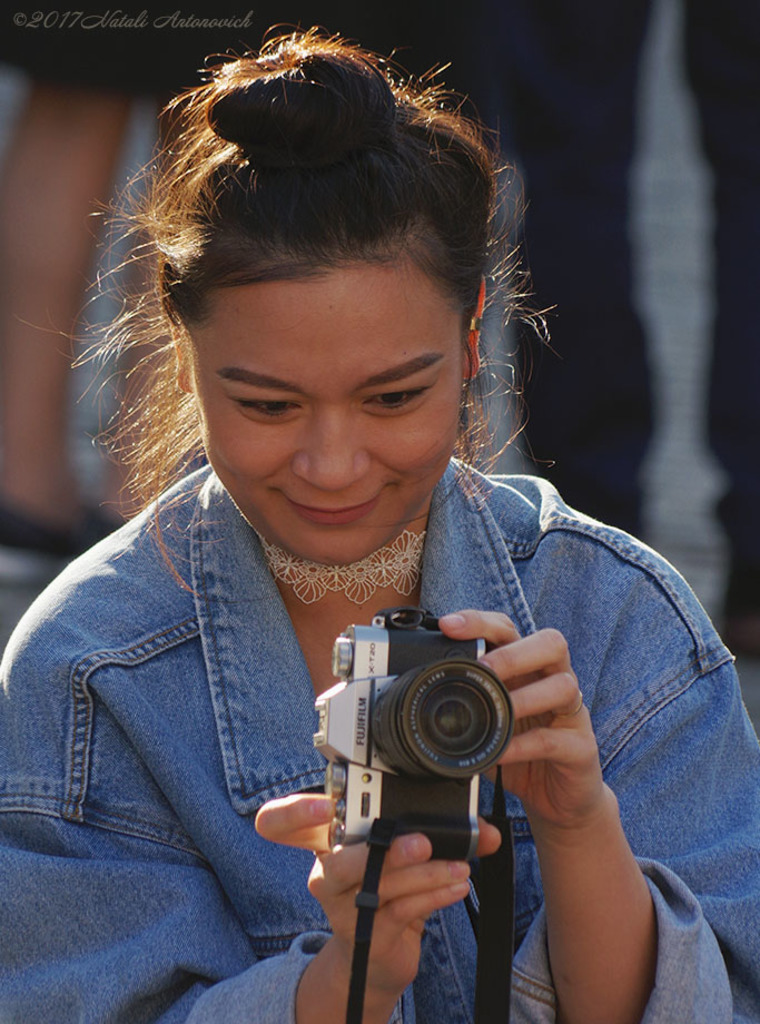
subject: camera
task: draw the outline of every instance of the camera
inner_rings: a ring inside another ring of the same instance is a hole
[[[511,738],[514,721],[508,689],[492,670],[477,661],[486,652],[485,640],[457,641],[442,634],[434,617],[417,607],[400,607],[378,611],[370,626],[350,625],[333,643],[333,673],[341,681],[317,698],[318,728],[313,742],[328,760],[324,790],[336,800],[336,814],[330,828],[331,846],[364,841],[377,817],[394,821],[397,832],[421,832],[429,836],[435,858],[473,859],[477,845],[479,775],[495,764]]]

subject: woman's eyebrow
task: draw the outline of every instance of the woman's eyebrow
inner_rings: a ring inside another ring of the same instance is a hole
[[[217,375],[220,379],[244,383],[264,388],[284,390],[292,392],[300,391],[298,386],[289,382],[276,377],[234,366],[228,366],[218,370]]]
[[[398,365],[372,375],[359,384],[358,389],[396,382],[437,363],[443,358],[443,354],[432,352],[423,354]],[[280,378],[266,374],[234,366],[227,366],[218,370],[217,375],[220,379],[244,383],[262,388],[301,393],[300,386]]]
[[[443,358],[443,354],[431,352],[419,356],[367,378],[360,386],[362,388],[381,385],[402,380],[438,362]]]

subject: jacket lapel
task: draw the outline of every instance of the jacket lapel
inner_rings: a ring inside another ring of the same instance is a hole
[[[461,471],[452,463],[436,490],[431,507],[424,557],[422,603],[431,613],[439,615],[468,608],[503,612],[511,618],[522,636],[535,631],[535,625],[512,561],[504,535],[494,519],[487,502],[490,485],[487,479],[474,474],[472,485],[456,480]]]
[[[325,761],[312,745],[316,719],[312,684],[300,647],[276,586],[266,566],[257,537],[213,474],[200,495],[191,544],[196,605],[229,794],[237,812],[251,815],[267,800],[323,784]]]

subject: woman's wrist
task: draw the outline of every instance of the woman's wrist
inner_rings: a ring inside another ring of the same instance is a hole
[[[296,995],[296,1024],[333,1024],[346,1019],[353,950],[347,949],[342,941],[333,935],[312,960],[303,973]],[[368,984],[365,990],[363,1024],[387,1024],[400,995],[376,990]]]
[[[565,821],[549,820],[531,814],[528,809],[527,815],[533,837],[537,847],[549,850],[555,848],[565,853],[572,848],[582,849],[589,844],[597,846],[604,835],[611,836],[622,829],[617,798],[614,793],[606,783],[602,783],[598,799],[581,814],[577,814]]]

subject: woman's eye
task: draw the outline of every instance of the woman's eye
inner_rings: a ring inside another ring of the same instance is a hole
[[[418,388],[385,393],[375,396],[372,401],[384,409],[396,409],[401,408],[407,405],[427,390],[427,388]]]
[[[266,417],[274,418],[281,416],[290,411],[294,407],[293,403],[285,401],[270,401],[242,399],[237,401],[241,407]]]

